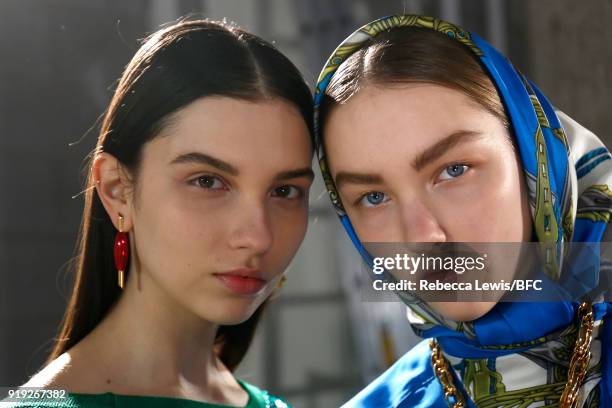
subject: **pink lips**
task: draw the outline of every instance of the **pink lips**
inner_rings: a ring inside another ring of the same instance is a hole
[[[226,287],[235,293],[241,295],[253,295],[261,291],[266,286],[267,282],[259,270],[246,268],[241,268],[225,272],[214,274]]]

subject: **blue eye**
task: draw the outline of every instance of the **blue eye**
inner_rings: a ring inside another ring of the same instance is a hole
[[[302,196],[302,190],[294,186],[285,185],[275,188],[272,193],[272,196],[283,198],[290,199],[298,198]]]
[[[447,167],[443,170],[441,174],[440,179],[445,180],[458,177],[462,175],[468,169],[468,165],[458,164],[454,164]],[[445,172],[449,176],[445,177],[443,176]]]
[[[372,191],[374,192],[369,192],[363,195],[359,201],[359,204],[365,207],[374,207],[379,205],[389,200],[385,193],[376,191]]]

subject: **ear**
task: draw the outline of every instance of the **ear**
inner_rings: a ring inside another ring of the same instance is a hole
[[[123,231],[129,231],[132,227],[132,204],[131,200],[132,184],[127,177],[127,171],[115,157],[107,153],[103,152],[96,155],[93,161],[92,168],[92,175],[96,191],[104,207],[116,229],[119,230],[119,215],[123,216]]]

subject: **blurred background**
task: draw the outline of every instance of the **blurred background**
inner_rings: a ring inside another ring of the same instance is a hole
[[[358,27],[379,16],[404,12],[432,15],[456,23],[488,40],[508,57],[541,88],[554,104],[600,136],[610,146],[612,79],[609,68],[612,64],[612,3],[608,0],[573,1],[569,0],[236,0],[0,0],[0,385],[19,385],[37,371],[48,352],[68,298],[71,274],[69,267],[82,211],[82,197],[71,198],[81,192],[83,159],[96,144],[98,119],[111,98],[117,78],[137,48],[140,40],[163,24],[188,14],[215,19],[226,18],[270,41],[290,56],[312,86],[324,61],[341,40]],[[359,261],[331,209],[319,178],[311,193],[311,215],[308,235],[290,270],[281,296],[269,308],[252,348],[237,375],[288,399],[295,407],[338,407],[417,342],[406,323],[404,307],[397,303],[363,303],[356,288],[359,284]]]

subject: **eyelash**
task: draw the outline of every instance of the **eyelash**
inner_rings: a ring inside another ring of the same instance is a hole
[[[304,193],[303,189],[297,186],[291,185],[280,185],[282,186],[275,187],[272,191],[273,193],[278,190],[283,188],[287,188],[293,189],[294,192],[295,190],[296,196],[294,197],[285,197],[281,196],[273,195],[273,197],[277,197],[282,199],[291,200],[298,200],[304,197]]]
[[[454,162],[444,166],[438,173],[438,176],[443,172],[448,170],[449,168],[457,166],[463,167],[464,169],[462,173],[454,177],[450,176],[452,177],[445,179],[443,180],[455,179],[453,178],[458,178],[464,175],[467,170],[471,169],[472,166],[470,164],[462,162]]]
[[[202,189],[207,190],[227,190],[227,184],[222,178],[218,177],[219,176],[204,174],[206,175],[201,175],[191,180],[190,183],[191,184]],[[214,181],[218,181],[222,183],[224,187],[224,188],[203,187],[200,181],[204,179],[210,179]]]
[[[380,201],[382,202],[379,204],[366,205],[363,202],[369,195],[374,193],[383,194],[386,199],[387,195],[383,192],[379,191],[369,191],[360,195],[354,203],[354,205],[358,206],[362,206],[366,208],[372,208],[377,207],[382,204],[389,200]],[[455,162],[450,164],[446,165],[437,173],[438,175],[452,167],[459,166],[463,167],[464,169],[462,173],[454,177],[450,177],[442,180],[448,180],[461,177],[468,170],[473,166],[466,163]]]
[[[380,204],[373,205],[375,204],[369,203],[372,205],[368,205],[364,203],[364,200],[366,200],[368,196],[375,193],[382,194],[386,197],[386,194],[382,192],[378,191],[369,191],[359,196],[359,198],[355,201],[354,205],[355,205],[367,208],[371,208],[378,207]],[[387,201],[386,200],[381,202],[381,204]]]
[[[228,190],[227,184],[221,177],[213,175],[202,175],[190,180],[190,184],[202,189],[207,190]],[[304,197],[304,190],[300,187],[293,185],[282,185],[272,189],[272,197],[278,197],[283,199],[292,200],[296,200],[300,199]],[[204,179],[211,179],[213,182],[218,181],[223,184],[223,188],[205,187],[200,183]],[[275,195],[275,192],[283,188],[289,188],[293,190],[288,194],[290,196],[292,192],[296,195],[291,197]]]

